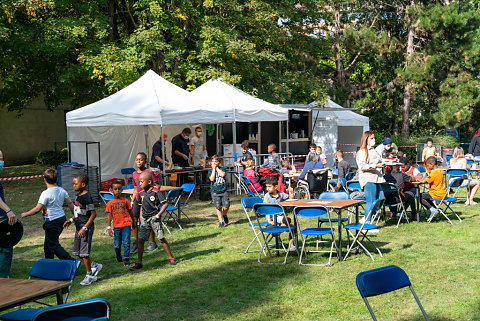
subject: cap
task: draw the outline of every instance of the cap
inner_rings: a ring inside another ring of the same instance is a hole
[[[393,143],[393,142],[390,138],[386,138],[382,140],[382,144],[384,145],[388,145]]]

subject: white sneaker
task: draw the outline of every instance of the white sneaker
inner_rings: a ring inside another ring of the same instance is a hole
[[[471,205],[471,202],[467,199],[465,203],[466,206]]]
[[[91,269],[92,273],[95,277],[96,278],[99,272],[102,270],[103,266],[102,264],[96,262],[92,262]]]
[[[366,221],[365,217],[362,217],[359,221],[360,224],[362,224],[366,222]]]
[[[378,233],[379,233],[379,229],[374,229],[367,231],[370,233],[375,233],[373,234]]]
[[[85,286],[85,285],[89,285],[94,282],[97,281],[97,276],[96,276],[92,274],[87,274],[84,279],[80,282],[80,285]]]
[[[478,203],[474,201],[472,201],[471,200],[470,205],[477,205]]]

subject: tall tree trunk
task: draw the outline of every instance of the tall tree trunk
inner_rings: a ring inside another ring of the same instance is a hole
[[[108,0],[109,23],[110,25],[109,41],[111,42],[115,41],[119,39],[119,36],[116,15],[116,0]]]
[[[335,56],[336,72],[336,76],[337,92],[343,96],[346,91],[347,95],[346,99],[343,103],[344,106],[348,104],[348,89],[346,83],[346,73],[342,58],[342,48],[341,43],[344,31],[341,21],[340,2],[335,0],[335,13],[334,30],[334,34],[336,41],[336,52]],[[337,95],[337,99],[339,98]]]
[[[402,136],[406,138],[409,137],[410,131],[410,115],[412,95],[413,81],[408,80],[404,88],[404,95],[402,113],[402,127],[401,132]],[[410,23],[408,34],[407,43],[407,49],[405,67],[407,67],[410,63],[414,53],[414,42],[415,36],[416,24],[411,23],[411,18]],[[407,7],[406,14],[407,19],[408,17],[409,7]],[[410,6],[414,6],[415,4],[414,0],[412,0]]]

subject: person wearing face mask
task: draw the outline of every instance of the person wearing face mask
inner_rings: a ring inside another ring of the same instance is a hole
[[[360,185],[364,191],[366,200],[365,213],[369,213],[374,200],[378,199],[381,193],[379,187],[375,184],[369,184],[368,190],[365,186],[369,183],[383,183],[385,180],[381,171],[383,167],[381,155],[375,150],[375,136],[373,132],[365,131],[361,139],[361,145],[359,151],[357,152],[356,159],[358,170],[358,177]],[[369,216],[365,219],[369,220]]]
[[[194,166],[199,166],[200,164],[200,160],[202,155],[205,151],[206,149],[202,137],[203,132],[201,127],[196,127],[195,130],[195,135],[190,140],[190,152]]]
[[[0,180],[0,223],[7,221],[9,225],[14,225],[17,221],[16,216],[9,206],[5,203],[3,186]],[[0,247],[0,278],[7,278],[9,274],[11,266],[13,255],[13,247],[5,248]],[[0,150],[0,170],[2,170],[4,166],[3,155]]]
[[[189,167],[189,160],[188,162],[190,152],[189,145],[189,137],[191,134],[190,128],[184,128],[181,133],[172,138],[171,142],[172,144],[172,162],[176,165],[182,167]]]

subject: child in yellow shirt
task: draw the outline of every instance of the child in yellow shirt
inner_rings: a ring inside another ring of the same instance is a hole
[[[430,174],[424,179],[419,180],[422,183],[427,183],[431,186],[429,192],[423,193],[421,196],[421,202],[423,206],[429,209],[431,213],[429,219],[434,217],[438,212],[430,198],[439,199],[443,199],[446,193],[445,181],[443,171],[438,170],[436,163],[436,156],[431,156],[426,159],[426,164],[427,170]]]
[[[433,141],[432,138],[428,138],[426,141],[426,146],[423,150],[422,155],[422,161],[425,165],[427,159],[432,156],[436,158],[441,158],[439,154],[437,153],[436,149],[433,145]]]

